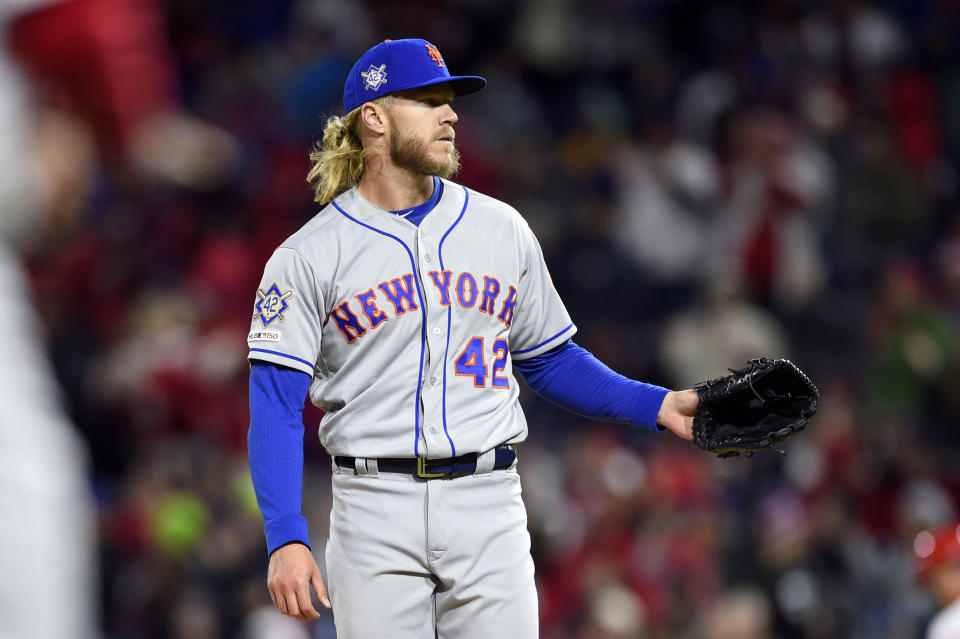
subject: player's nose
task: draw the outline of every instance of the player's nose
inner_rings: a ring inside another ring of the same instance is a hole
[[[450,104],[443,104],[439,114],[439,121],[441,125],[453,125],[459,120],[458,116]]]

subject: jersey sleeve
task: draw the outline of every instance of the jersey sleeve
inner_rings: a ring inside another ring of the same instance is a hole
[[[528,359],[557,347],[575,334],[576,328],[555,288],[546,266],[540,245],[529,226],[523,221],[519,232],[521,270],[516,311],[510,332],[511,355],[514,360]]]
[[[249,359],[270,362],[302,371],[312,376],[320,351],[323,310],[322,295],[312,269],[306,259],[294,249],[279,247],[267,263],[255,299],[250,331],[248,335]]]

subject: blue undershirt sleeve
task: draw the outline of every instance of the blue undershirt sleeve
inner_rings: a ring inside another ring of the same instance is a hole
[[[302,411],[311,380],[310,376],[300,371],[265,362],[254,362],[251,368],[249,384],[249,397],[251,421],[248,433],[248,456],[257,501],[263,517],[268,554],[291,542],[300,542],[310,547],[307,521],[301,514],[303,464],[303,433]]]
[[[560,346],[530,359],[513,362],[513,366],[532,390],[540,396],[576,414],[603,421],[623,422],[656,430],[662,430],[656,423],[659,410],[669,389],[636,381],[616,373],[583,348],[569,340]]]

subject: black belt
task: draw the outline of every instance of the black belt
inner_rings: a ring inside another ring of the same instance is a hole
[[[474,453],[469,453],[457,457],[440,459],[408,458],[377,458],[377,466],[378,472],[385,472],[411,474],[418,477],[427,479],[448,477],[459,474],[473,473],[476,471],[478,454]],[[514,449],[504,447],[495,449],[495,457],[493,469],[504,469],[510,467],[517,457]],[[341,468],[355,470],[355,457],[341,456],[335,456],[334,461]]]

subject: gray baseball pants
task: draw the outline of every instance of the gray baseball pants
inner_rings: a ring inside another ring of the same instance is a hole
[[[477,473],[448,479],[422,480],[406,474],[377,472],[375,460],[358,460],[353,471],[334,466],[330,537],[326,549],[327,585],[339,639],[474,639],[535,639],[538,635],[538,607],[525,506],[522,501],[520,479],[515,468],[492,471],[492,454],[480,455]]]

